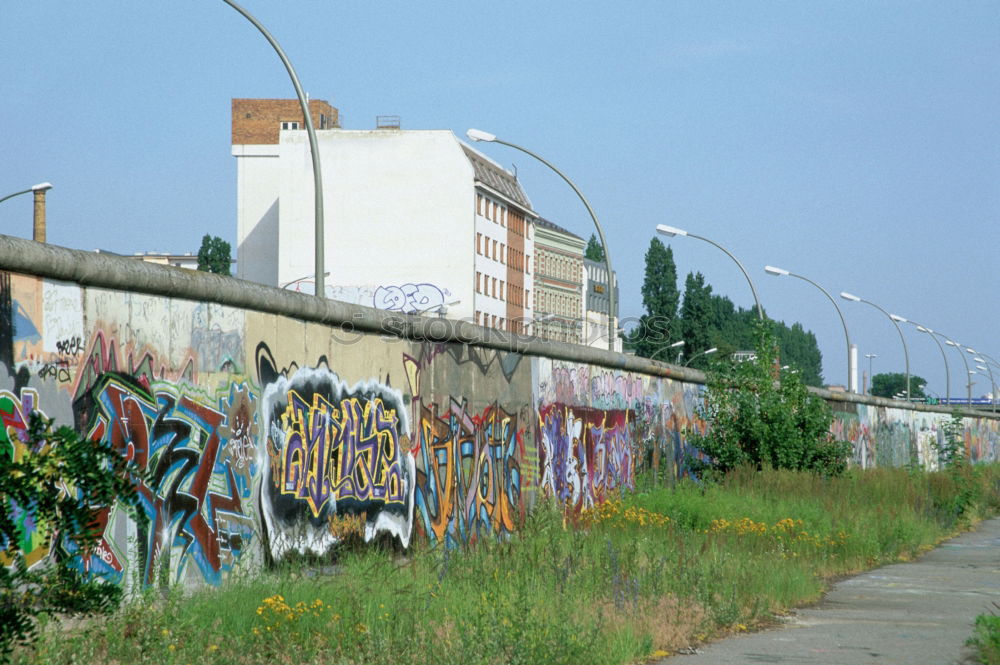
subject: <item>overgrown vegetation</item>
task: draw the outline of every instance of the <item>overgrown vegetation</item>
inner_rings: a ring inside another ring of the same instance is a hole
[[[1000,665],[1000,616],[991,612],[980,615],[976,618],[974,636],[968,640],[967,644],[975,649],[976,662],[986,665]],[[993,603],[996,608],[1000,611],[1000,605]]]
[[[90,552],[101,532],[98,506],[108,506],[118,499],[125,506],[136,506],[136,497],[126,459],[102,444],[81,437],[68,427],[53,428],[52,421],[33,412],[25,440],[10,438],[0,448],[0,544],[3,548],[0,564],[0,663],[6,662],[15,646],[32,642],[37,637],[36,624],[37,618],[55,614],[86,614],[117,609],[122,593],[121,587],[88,579],[73,566],[73,557]],[[25,553],[33,550],[47,551],[49,556],[31,568]]]
[[[746,630],[768,622],[785,608],[815,600],[823,592],[825,579],[916,555],[997,505],[1000,466],[978,466],[959,486],[948,470],[933,473],[906,469],[850,470],[836,477],[801,471],[736,468],[714,483],[682,482],[674,488],[655,488],[642,477],[638,489],[578,515],[564,513],[560,505],[539,502],[514,540],[482,543],[465,550],[415,549],[406,556],[370,545],[342,553],[334,575],[301,568],[231,578],[222,588],[139,598],[111,617],[91,619],[77,630],[46,630],[36,650],[18,652],[18,663],[118,662],[153,663],[464,663],[491,665],[506,663],[633,663],[665,655],[728,632]],[[959,518],[945,510],[964,489],[972,501]]]
[[[708,471],[723,473],[742,466],[813,471],[827,475],[837,475],[845,471],[851,444],[832,440],[830,427],[833,417],[830,407],[819,397],[808,391],[798,372],[779,369],[778,350],[769,323],[761,322],[756,325],[756,357],[740,362],[718,362],[707,374],[705,400],[699,415],[713,424],[704,434],[691,433],[688,440],[708,458],[690,459],[690,464],[699,474]]]

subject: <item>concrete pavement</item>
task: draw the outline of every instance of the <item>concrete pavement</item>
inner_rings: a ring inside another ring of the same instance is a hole
[[[778,627],[757,633],[733,637],[702,647],[694,655],[678,655],[660,662],[665,665],[753,665],[758,663],[829,665],[946,665],[962,663],[970,651],[963,644],[972,635],[975,616],[994,610],[993,601],[1000,602],[1000,518],[982,522],[977,529],[946,542],[912,562],[888,565],[836,583],[817,606],[796,610]]]

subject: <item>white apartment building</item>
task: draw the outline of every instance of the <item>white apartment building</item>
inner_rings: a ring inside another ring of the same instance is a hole
[[[390,310],[411,313],[446,310],[448,318],[460,318],[505,330],[524,331],[523,322],[531,318],[533,227],[535,217],[531,204],[514,175],[446,130],[402,130],[397,125],[371,130],[317,129],[323,179],[326,297]],[[233,100],[233,154],[237,159],[237,277],[306,292],[313,291],[314,253],[314,195],[310,146],[300,112],[286,100]],[[309,104],[320,104],[325,117],[337,118],[337,110],[316,99]]]

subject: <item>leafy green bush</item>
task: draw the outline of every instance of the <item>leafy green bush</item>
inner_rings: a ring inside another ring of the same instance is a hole
[[[974,647],[977,652],[975,661],[987,665],[1000,665],[1000,617],[993,614],[984,614],[977,617],[975,623],[975,631],[973,637],[968,640],[967,644]]]
[[[101,534],[97,518],[100,510],[118,500],[131,507],[136,518],[143,519],[135,509],[138,500],[130,474],[131,465],[119,453],[100,443],[83,438],[68,426],[54,429],[51,420],[34,412],[30,421],[27,441],[19,442],[18,449],[0,450],[0,568],[0,663],[8,662],[15,645],[31,643],[36,637],[36,619],[39,615],[60,613],[83,614],[108,611],[117,607],[123,592],[119,586],[85,578],[72,565],[74,554],[86,556]],[[49,555],[30,568],[22,544],[26,536],[23,515],[26,511],[31,522],[44,536]]]
[[[845,470],[850,447],[849,443],[832,440],[830,432],[833,412],[821,398],[809,392],[797,372],[778,370],[778,351],[768,323],[760,323],[757,329],[756,357],[742,362],[717,363],[708,373],[704,403],[698,411],[710,426],[706,433],[688,435],[692,444],[710,458],[707,462],[691,461],[696,472],[708,469],[723,473],[742,466],[814,471],[827,475],[839,475]]]

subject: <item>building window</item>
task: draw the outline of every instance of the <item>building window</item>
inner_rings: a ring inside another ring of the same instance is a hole
[[[481,276],[481,272],[477,271],[476,273],[475,284],[475,290],[478,294],[480,292]]]
[[[496,296],[497,298],[497,278],[493,277],[492,279],[491,296],[495,298]]]
[[[497,248],[498,250],[498,242],[497,240],[493,240],[493,257],[495,260],[498,259]]]
[[[281,130],[295,130],[299,129],[299,121],[291,122],[287,121],[281,123]]]
[[[481,253],[481,246],[482,234],[477,232],[476,237],[476,253],[479,254]]]
[[[501,301],[505,301],[504,285],[504,281],[500,279],[500,296],[499,296]]]
[[[504,243],[500,243],[500,250],[499,259],[502,264],[506,264],[506,254],[505,247]]]

